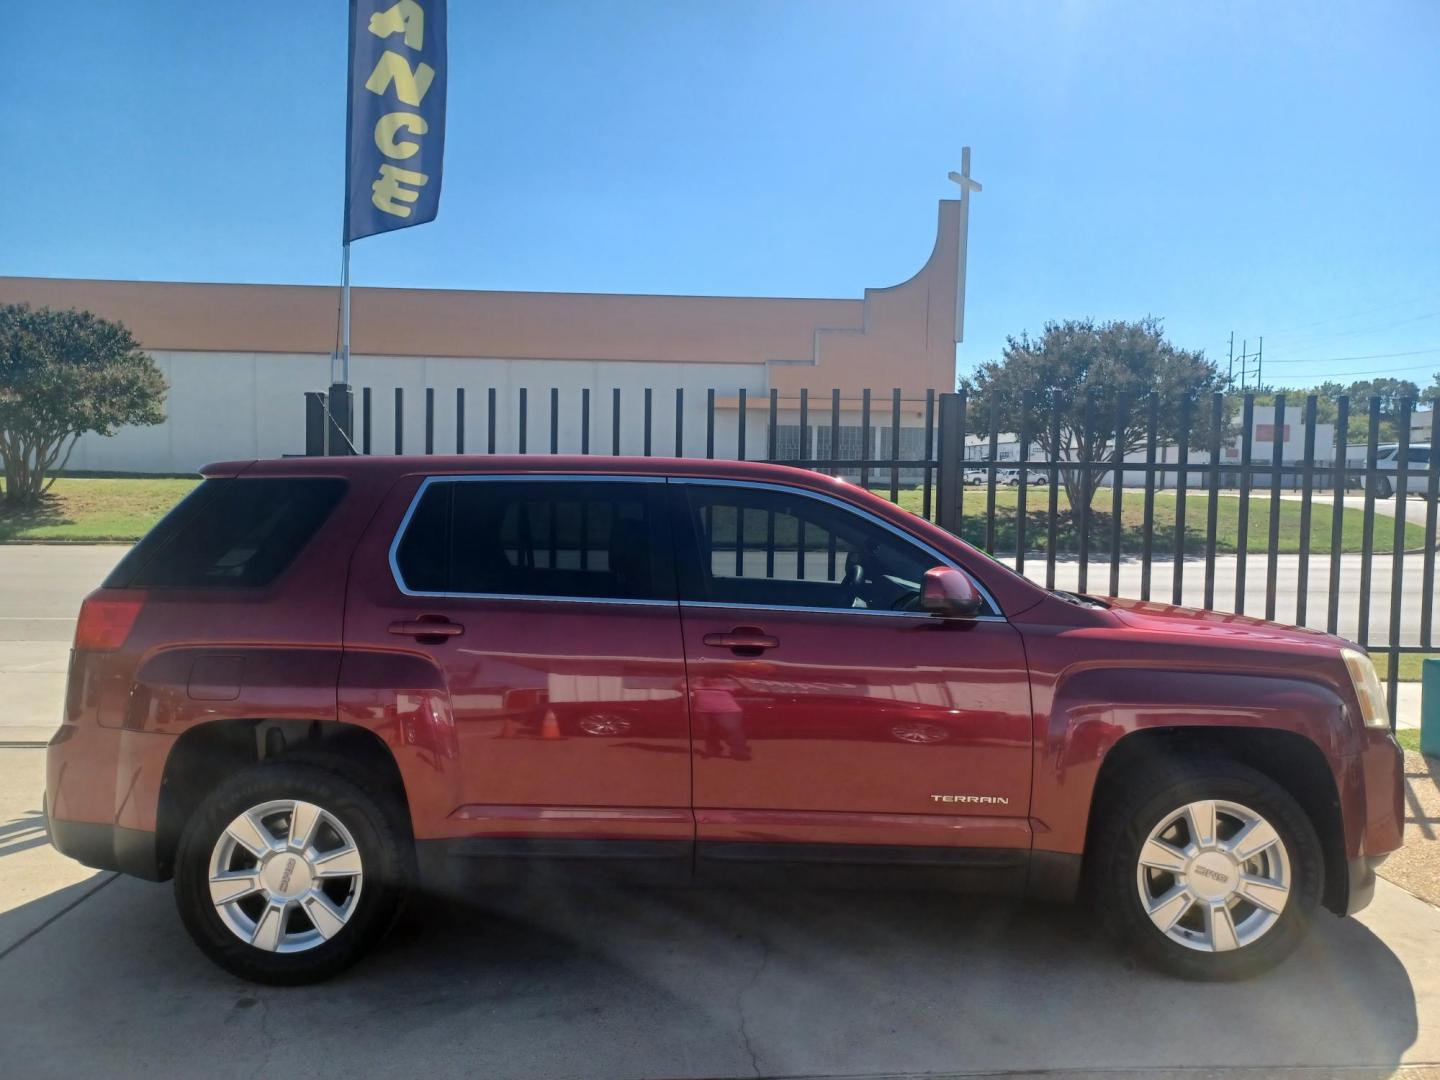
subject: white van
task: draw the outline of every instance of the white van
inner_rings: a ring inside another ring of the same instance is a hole
[[[1429,490],[1431,462],[1431,446],[1427,442],[1408,446],[1406,488],[1408,495],[1425,496]],[[1370,483],[1376,498],[1389,498],[1394,495],[1399,477],[1386,476],[1386,472],[1393,474],[1398,472],[1400,461],[1398,444],[1386,444],[1378,447],[1376,465],[1379,472]]]

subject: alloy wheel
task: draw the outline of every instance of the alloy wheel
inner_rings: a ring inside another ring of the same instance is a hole
[[[222,922],[235,936],[262,951],[294,954],[315,948],[339,934],[356,910],[363,880],[362,856],[351,834],[335,815],[312,803],[296,800],[271,800],[253,807],[234,818],[217,839],[212,851],[209,868],[209,896]]]
[[[1139,853],[1136,881],[1141,903],[1152,923],[1170,939],[1187,948],[1203,952],[1228,952],[1250,945],[1272,929],[1286,906],[1292,883],[1290,857],[1279,834],[1261,814],[1239,803],[1221,800],[1197,800],[1170,812],[1151,830]]]

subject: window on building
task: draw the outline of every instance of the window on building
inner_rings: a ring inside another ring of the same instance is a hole
[[[776,428],[774,459],[782,462],[804,460],[809,458],[808,448],[802,445],[800,424],[778,424]]]

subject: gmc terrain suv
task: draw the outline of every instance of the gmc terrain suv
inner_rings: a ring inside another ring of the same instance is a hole
[[[1043,590],[925,521],[841,480],[771,465],[662,459],[394,457],[218,463],[82,605],[62,725],[48,746],[47,817],[56,848],[88,865],[173,883],[182,919],[201,949],[224,968],[252,980],[291,984],[326,977],[355,960],[393,923],[408,892],[474,874],[517,880],[577,869],[650,882],[726,881],[957,888],[1064,900],[1086,891],[1111,929],[1148,960],[1187,978],[1230,978],[1258,971],[1288,954],[1322,906],[1345,916],[1371,899],[1375,864],[1401,842],[1400,756],[1370,659],[1337,638],[1248,618]]]

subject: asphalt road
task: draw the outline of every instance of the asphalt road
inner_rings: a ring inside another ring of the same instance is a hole
[[[170,887],[88,872],[48,848],[39,825],[43,750],[0,748],[0,1075],[30,1078],[332,1077],[550,1080],[637,1077],[912,1077],[1028,1070],[1178,1070],[1191,1080],[1223,1070],[1268,1077],[1282,1068],[1313,1068],[1293,1076],[1394,1075],[1398,1067],[1440,1064],[1440,911],[1382,880],[1375,904],[1357,920],[1323,916],[1301,952],[1273,973],[1240,985],[1190,985],[1137,968],[1100,936],[1081,909],[930,895],[692,891],[619,892],[573,888],[477,895],[472,905],[422,898],[374,956],[336,981],[305,989],[262,988],[236,980],[209,964],[190,943],[175,914]]]

